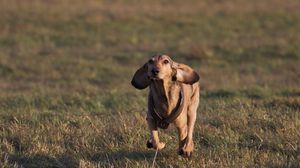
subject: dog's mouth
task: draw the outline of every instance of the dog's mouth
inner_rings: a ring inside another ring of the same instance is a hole
[[[161,79],[157,77],[149,76],[149,79],[152,80],[159,80]]]
[[[151,80],[161,80],[161,77],[160,79],[158,75],[150,75],[147,77]]]

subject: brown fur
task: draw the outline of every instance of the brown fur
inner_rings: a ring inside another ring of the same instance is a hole
[[[196,113],[199,102],[199,92],[200,88],[199,83],[199,75],[190,67],[184,64],[176,63],[168,55],[158,55],[154,56],[140,68],[135,73],[132,80],[132,85],[138,89],[143,89],[149,86],[148,110],[147,117],[148,126],[152,136],[148,142],[148,147],[152,147],[155,149],[160,150],[164,148],[166,144],[159,140],[158,131],[159,127],[156,120],[152,115],[150,107],[154,107],[161,117],[168,117],[176,106],[180,98],[180,94],[183,92],[182,110],[178,117],[172,122],[178,130],[179,143],[178,154],[188,157],[190,157],[194,149],[193,136],[193,131],[196,118]]]

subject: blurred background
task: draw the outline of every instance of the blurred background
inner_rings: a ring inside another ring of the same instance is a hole
[[[292,0],[284,1],[278,0],[268,1],[246,1],[242,0],[222,1],[217,0],[211,1],[200,0],[180,1],[158,0],[144,2],[135,0],[98,1],[94,0],[87,1],[77,0],[68,1],[44,0],[19,1],[15,0],[0,0],[0,45],[1,49],[0,58],[0,86],[2,95],[30,92],[73,92],[98,93],[110,89],[123,90],[129,88],[129,82],[133,72],[152,55],[158,53],[165,53],[171,55],[175,60],[191,64],[202,76],[202,88],[206,90],[221,89],[242,89],[255,87],[273,89],[288,89],[297,88],[299,84],[300,27],[299,2]]]
[[[209,151],[201,151],[198,156],[205,159],[198,162],[192,162],[187,167],[210,166],[284,166],[288,164],[286,157],[291,158],[291,164],[296,165],[294,152],[299,151],[300,65],[300,2],[296,0],[190,0],[186,1],[176,0],[153,0],[149,1],[129,0],[0,0],[0,114],[1,142],[0,163],[10,166],[14,164],[32,167],[46,165],[62,167],[85,165],[95,166],[99,164],[110,165],[104,152],[112,159],[122,157],[117,154],[127,155],[128,160],[115,161],[114,165],[147,166],[147,153],[128,153],[127,149],[132,150],[137,144],[142,152],[148,135],[144,119],[147,91],[137,91],[130,84],[133,73],[154,54],[168,54],[175,60],[192,66],[201,75],[201,99],[199,123],[196,127],[197,149],[207,148],[216,152],[209,156]],[[232,153],[228,144],[241,144],[249,148],[249,157],[245,156],[243,150],[238,149],[236,155],[226,159],[226,152]],[[159,162],[160,167],[167,163],[182,166],[186,162],[173,160],[174,154]],[[263,143],[267,143],[267,151],[256,151]],[[144,162],[129,160],[137,158],[144,155]],[[267,159],[254,162],[253,158],[263,156]],[[218,150],[225,142],[224,154]],[[111,121],[123,124],[115,126]],[[170,133],[176,141],[176,134]],[[214,157],[223,159],[211,161]],[[141,130],[135,130],[136,124]],[[30,137],[36,137],[34,142]],[[275,140],[270,142],[266,139]]]

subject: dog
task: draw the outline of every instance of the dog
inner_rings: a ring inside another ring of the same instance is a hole
[[[185,157],[191,157],[194,147],[193,136],[193,132],[196,119],[198,104],[199,106],[200,88],[199,82],[200,76],[192,68],[187,65],[175,62],[168,55],[155,55],[148,60],[145,64],[136,71],[132,79],[131,84],[138,89],[144,89],[149,86],[148,105],[148,110],[146,118],[151,135],[150,139],[147,142],[147,147],[157,150],[161,150],[165,147],[165,143],[159,140],[158,128],[167,129],[170,123],[174,124],[178,131],[179,145],[177,153]]]

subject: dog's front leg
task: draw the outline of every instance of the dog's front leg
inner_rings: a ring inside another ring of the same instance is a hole
[[[196,119],[196,115],[198,103],[198,101],[195,101],[195,104],[194,104],[188,109],[187,114],[182,117],[175,120],[175,126],[177,127],[179,140],[179,147],[177,151],[179,155],[181,155],[185,157],[191,157],[194,149],[193,134],[194,127]]]
[[[183,156],[186,157],[191,157],[194,148],[194,144],[192,138],[192,131],[193,131],[190,126],[190,122],[189,124],[185,123],[185,124],[179,127],[177,127],[178,133],[179,143],[179,147],[177,151],[178,154]]]
[[[177,149],[177,153],[181,155],[183,155],[183,148],[186,142],[187,136],[187,126],[185,123],[183,126],[177,127],[178,132],[179,144],[179,148]]]
[[[151,134],[151,138],[150,139],[147,143],[147,147],[149,148],[153,148],[157,150],[160,150],[164,148],[165,147],[165,143],[161,142],[160,142],[158,133],[158,129],[157,125],[155,121],[151,116],[147,116],[147,121],[149,129]]]
[[[194,102],[195,103],[191,105],[187,113],[187,134],[186,138],[182,143],[184,142],[184,144],[182,148],[181,148],[182,150],[178,153],[187,157],[191,157],[194,149],[193,134],[194,127],[197,115],[197,108],[199,103],[199,99],[195,99]],[[198,94],[195,95],[198,96]],[[198,97],[193,97],[196,98]]]

